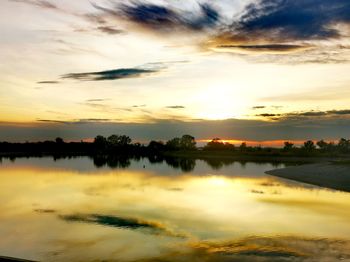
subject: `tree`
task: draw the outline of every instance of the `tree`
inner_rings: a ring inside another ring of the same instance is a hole
[[[64,140],[62,138],[58,137],[55,139],[55,142],[58,144],[63,144],[64,142]]]
[[[247,150],[247,146],[246,142],[244,142],[240,145],[239,149],[242,153],[243,152]]]
[[[339,141],[337,146],[340,152],[345,153],[349,152],[350,150],[350,140],[347,140],[343,138],[342,137]]]
[[[234,145],[229,143],[225,143],[219,138],[214,138],[209,142],[208,142],[206,146],[205,145],[204,150],[234,150],[235,148],[235,146]]]
[[[316,143],[320,150],[324,152],[327,151],[327,150],[329,146],[329,144],[323,140],[321,140]]]
[[[209,142],[208,142],[206,146],[205,145],[204,150],[220,150],[224,148],[224,144],[221,140],[220,138],[214,138]]]
[[[154,141],[152,140],[148,145],[148,149],[154,152],[156,152],[163,151],[165,146],[163,142],[161,141]]]
[[[121,135],[114,135],[116,134],[109,136],[107,139],[108,145],[112,147],[121,147],[129,145],[132,141],[130,137],[129,136]]]
[[[183,150],[195,150],[196,148],[196,142],[194,137],[190,135],[183,135],[181,139],[180,140],[180,148]]]
[[[93,142],[95,146],[99,149],[105,149],[107,145],[107,139],[103,136],[99,135],[95,137],[94,142]]]
[[[305,142],[304,141],[303,149],[309,152],[311,152],[315,150],[316,148],[316,147],[313,141],[309,140]]]
[[[174,138],[172,139],[167,141],[166,143],[166,147],[170,150],[180,150],[180,138]]]
[[[283,150],[289,152],[287,151],[291,151],[293,149],[294,145],[293,143],[286,141],[285,143],[284,141],[284,146]]]

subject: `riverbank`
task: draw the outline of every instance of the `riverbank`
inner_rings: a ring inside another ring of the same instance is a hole
[[[322,187],[339,190],[343,191],[350,192],[350,164],[346,161],[333,161],[331,162],[315,163],[283,168],[284,169],[278,169],[265,172],[267,174],[310,184]]]

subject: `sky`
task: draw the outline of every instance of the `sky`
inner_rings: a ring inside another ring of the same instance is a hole
[[[318,139],[336,140],[342,137],[350,138],[350,2],[346,0],[166,0],[75,0],[2,0],[0,14],[0,141],[35,141],[62,137],[66,140],[91,139],[97,135],[128,134],[136,141],[163,140],[189,133],[201,141],[217,137],[228,140],[247,141],[270,141]]]

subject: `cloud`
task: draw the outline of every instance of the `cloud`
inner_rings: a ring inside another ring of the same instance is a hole
[[[37,82],[37,84],[57,84],[61,82],[58,81],[41,81]]]
[[[253,110],[264,109],[267,107],[265,106],[256,106],[252,107]]]
[[[184,106],[176,105],[174,106],[166,106],[166,108],[171,109],[183,109],[186,107]]]
[[[116,120],[114,119],[98,118],[81,118],[83,119],[78,119],[75,121],[82,122],[108,122]]]
[[[94,72],[78,73],[72,73],[66,74],[61,77],[63,79],[72,79],[84,81],[97,81],[112,80],[116,80],[128,78],[138,78],[158,72],[158,70],[147,69],[137,68],[122,68],[118,69],[110,70]]]
[[[261,0],[248,5],[240,19],[234,26],[234,32],[232,36],[236,38],[243,38],[252,36],[257,38],[268,39],[273,41],[317,40],[321,40],[341,37],[341,32],[334,25],[345,23],[350,23],[350,2],[346,0],[335,0],[331,1],[317,0]]]
[[[348,110],[336,110],[328,111],[329,114],[340,115],[350,115],[350,109]]]
[[[56,120],[44,119],[37,119],[38,122],[50,123],[61,124],[68,124],[71,122],[67,121]]]
[[[67,222],[76,222],[96,224],[98,225],[117,228],[121,229],[138,230],[142,230],[142,232],[147,233],[159,235],[166,235],[176,237],[185,237],[180,234],[176,234],[167,229],[159,223],[144,220],[133,218],[124,217],[107,215],[93,214],[83,214],[85,215],[77,214],[71,215],[61,215],[58,217]]]
[[[28,4],[43,8],[48,9],[58,9],[58,7],[50,2],[45,0],[10,0],[8,1],[15,2],[16,2]]]
[[[273,117],[280,116],[280,114],[276,114],[266,113],[262,113],[264,114],[259,114],[255,116],[268,117]]]
[[[128,21],[141,27],[157,31],[169,32],[170,34],[175,29],[181,30],[198,31],[202,31],[216,26],[220,19],[220,14],[210,4],[198,4],[198,11],[186,11],[167,5],[160,5],[143,1],[131,1],[128,3],[116,4],[112,7],[103,7],[96,4],[93,4],[95,8],[106,14]]]
[[[187,243],[171,247],[158,257],[154,257],[147,259],[142,259],[143,262],[156,261],[172,261],[176,262],[185,261],[199,261],[214,262],[218,261],[227,262],[237,261],[241,262],[262,261],[279,261],[298,262],[302,261],[306,262],[319,261],[335,261],[342,257],[345,260],[350,257],[350,242],[346,240],[336,239],[308,238],[289,236],[263,237],[256,236],[254,237],[236,239],[224,241],[200,241]]]
[[[57,211],[53,209],[35,209],[32,211],[39,213],[46,213],[46,214],[50,213],[54,213]]]
[[[125,32],[124,31],[110,26],[101,26],[96,28],[98,29],[98,30],[104,33],[111,35],[121,34]]]
[[[280,114],[270,113],[257,114],[256,116],[267,118],[269,118],[272,120],[292,120],[316,118],[321,118],[319,117],[328,118],[337,118],[337,116],[343,117],[350,116],[350,110],[347,109],[343,110],[339,110],[319,111],[312,111],[292,112]]]
[[[261,45],[220,45],[215,48],[219,50],[232,51],[237,51],[258,52],[266,52],[277,53],[292,52],[299,51],[307,49],[312,48],[311,46],[303,45],[282,44],[265,44]]]
[[[100,99],[96,98],[98,99],[87,99],[86,102],[103,102],[111,99]]]
[[[70,73],[62,75],[60,79],[71,79],[83,81],[96,81],[117,80],[131,78],[138,78],[146,76],[149,76],[153,74],[158,73],[172,65],[177,64],[181,64],[189,62],[187,61],[170,61],[166,62],[157,62],[147,63],[137,67],[131,68],[121,68],[110,70],[100,71],[94,72],[74,73]]]

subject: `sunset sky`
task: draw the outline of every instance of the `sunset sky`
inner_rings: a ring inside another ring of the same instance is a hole
[[[67,140],[89,139],[98,135],[127,134],[137,141],[146,142],[152,139],[167,139],[187,133],[204,140],[219,136],[224,139],[257,141],[350,138],[350,0],[344,0],[166,0],[150,1],[102,0],[1,0],[0,16],[0,140],[17,141],[52,139],[59,136]]]

